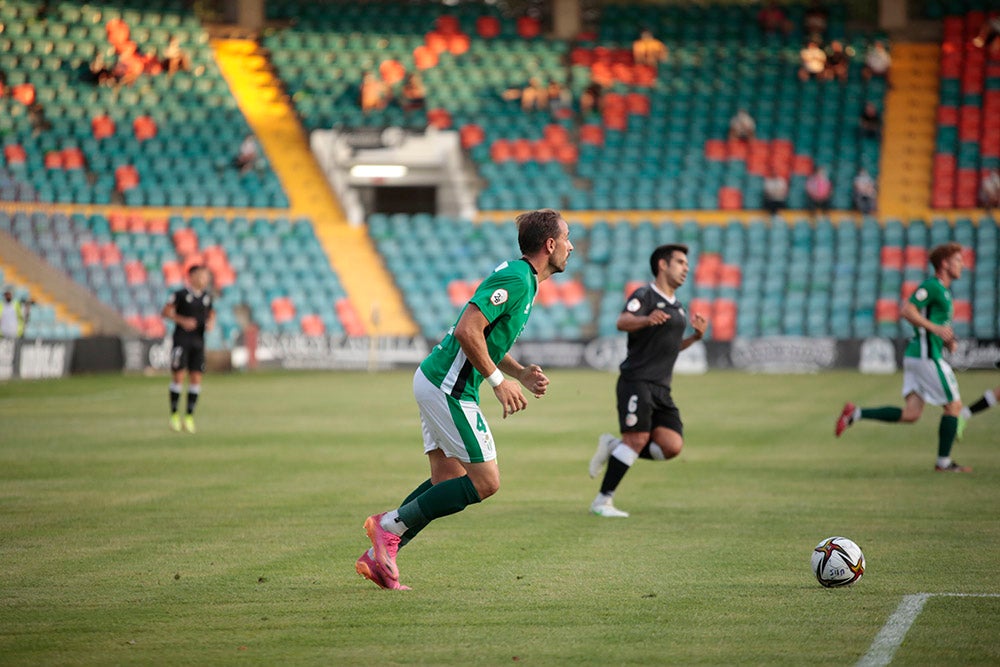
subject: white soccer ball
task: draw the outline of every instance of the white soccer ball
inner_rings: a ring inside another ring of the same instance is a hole
[[[826,587],[838,587],[851,585],[860,579],[864,573],[866,564],[864,556],[859,546],[850,539],[839,536],[834,536],[821,541],[813,551],[811,559],[812,570],[820,584]]]

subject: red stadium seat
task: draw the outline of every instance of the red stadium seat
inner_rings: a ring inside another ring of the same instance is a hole
[[[906,247],[904,251],[904,263],[906,268],[914,268],[922,270],[926,268],[928,263],[928,252],[926,248],[922,246],[911,246]]]
[[[881,267],[887,269],[902,270],[904,262],[904,254],[902,248],[894,246],[882,246],[880,253]]]
[[[881,298],[876,300],[875,309],[875,318],[877,322],[896,322],[899,320],[900,306],[899,301],[889,298]]]

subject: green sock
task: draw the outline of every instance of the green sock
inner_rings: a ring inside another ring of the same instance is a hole
[[[900,422],[902,414],[902,409],[897,407],[881,407],[877,408],[861,408],[861,419],[870,419],[888,422]]]
[[[398,509],[399,515],[408,528],[406,535],[411,539],[433,520],[461,511],[467,506],[482,501],[468,476],[463,476],[435,484],[418,496]]]
[[[407,504],[415,499],[433,486],[431,479],[428,479],[423,482],[415,489],[400,503],[400,506]],[[416,533],[409,529],[401,538],[399,546],[401,548],[406,545]]]
[[[957,430],[958,420],[956,416],[946,415],[942,415],[939,426],[939,440],[938,457],[949,457],[956,434]]]

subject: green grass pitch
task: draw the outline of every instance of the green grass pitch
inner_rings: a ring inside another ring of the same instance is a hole
[[[953,454],[973,475],[934,474],[939,409],[930,407],[919,424],[908,426],[861,422],[837,441],[831,430],[844,399],[867,405],[900,404],[900,377],[838,372],[800,376],[754,375],[720,371],[676,378],[674,392],[687,426],[685,451],[671,463],[639,461],[619,490],[615,503],[633,514],[628,520],[599,519],[586,512],[598,485],[586,472],[599,432],[614,430],[613,373],[553,371],[550,394],[505,421],[486,386],[484,405],[499,447],[503,487],[495,498],[432,524],[399,555],[400,576],[411,592],[382,591],[354,573],[353,561],[368,545],[361,525],[366,515],[394,507],[427,473],[408,373],[271,373],[206,376],[195,436],[168,431],[166,377],[102,376],[0,384],[0,665],[198,664],[449,665],[853,664],[862,657],[904,596],[922,593],[1000,594],[1000,408],[977,415]],[[893,660],[893,665],[1000,664],[1000,597],[931,597],[911,627]],[[820,588],[809,570],[811,548],[824,537],[843,534],[862,545],[869,565],[863,580],[849,589]],[[998,374],[982,372],[959,377],[969,403],[998,381]]]

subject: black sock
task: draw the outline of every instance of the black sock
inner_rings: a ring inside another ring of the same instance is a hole
[[[974,414],[985,410],[990,407],[985,398],[986,397],[980,397],[980,399],[971,405],[969,407],[970,412]]]
[[[646,445],[643,449],[639,454],[639,458],[651,460],[656,460],[652,455],[650,450],[653,443],[651,442],[646,444]]]
[[[600,490],[602,494],[609,495],[613,494],[630,467],[616,457],[612,456],[608,462]]]
[[[189,391],[187,395],[187,414],[189,415],[193,414],[200,393],[194,393]]]
[[[180,395],[178,391],[171,390],[169,393],[170,397],[170,406],[171,414],[175,414],[177,412]]]

